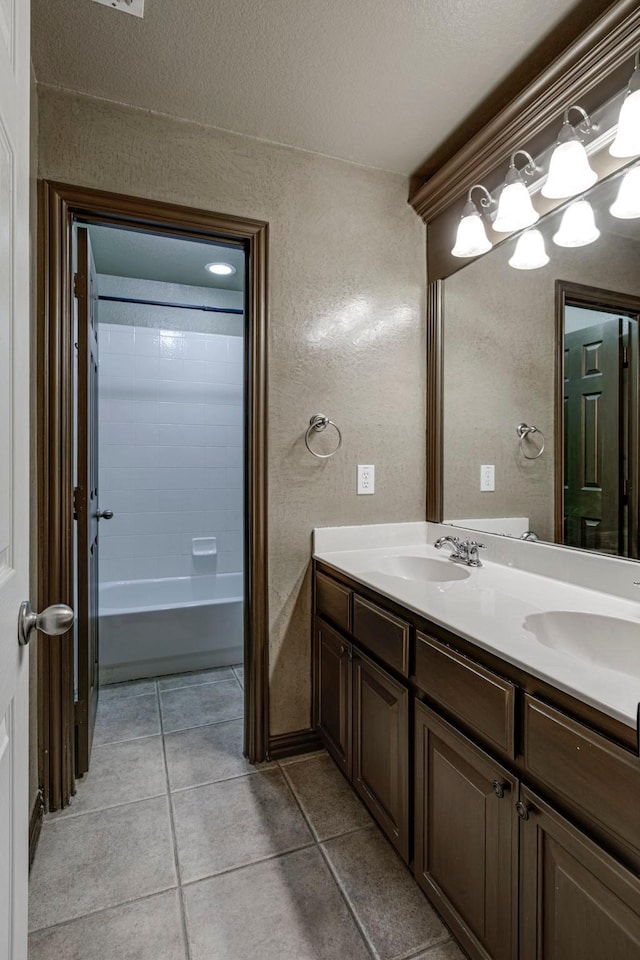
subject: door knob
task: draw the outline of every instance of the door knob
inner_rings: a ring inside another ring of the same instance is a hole
[[[114,514],[112,510],[106,509],[108,510],[101,511],[99,510],[96,514],[97,519],[100,520],[102,519],[109,520],[113,518]]]
[[[38,630],[51,636],[61,635],[68,631],[74,620],[74,611],[68,606],[64,604],[55,604],[48,607],[39,614],[33,611],[29,601],[23,601],[20,607],[18,622],[18,637],[20,645],[25,645],[29,643],[33,631]]]

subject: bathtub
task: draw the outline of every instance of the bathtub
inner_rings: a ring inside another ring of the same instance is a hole
[[[99,639],[100,681],[104,684],[177,672],[206,669],[241,662],[243,658],[243,573],[231,573],[219,575],[102,583],[99,588]]]

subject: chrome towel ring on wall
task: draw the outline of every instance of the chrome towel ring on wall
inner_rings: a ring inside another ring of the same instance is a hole
[[[305,434],[305,444],[309,452],[315,457],[319,459],[327,459],[335,455],[342,445],[342,435],[340,429],[334,422],[324,415],[315,415],[310,418],[309,426]],[[310,439],[313,433],[321,433],[329,426],[333,426],[337,434],[338,441],[336,446],[330,453],[322,454],[315,452],[310,445]]]
[[[519,438],[519,445],[524,457],[529,460],[534,460],[539,458],[545,450],[545,441],[544,434],[534,426],[530,426],[523,422],[517,425],[516,431]],[[533,455],[527,454],[523,445],[526,438],[534,434],[538,434],[541,439],[541,444],[537,452]]]

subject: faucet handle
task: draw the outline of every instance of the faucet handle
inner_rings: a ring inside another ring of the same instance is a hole
[[[486,549],[486,545],[477,541],[469,540],[468,543],[469,548],[478,549]]]

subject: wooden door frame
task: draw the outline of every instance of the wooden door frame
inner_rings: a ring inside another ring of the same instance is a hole
[[[569,281],[558,279],[555,285],[555,358],[554,439],[554,542],[564,544],[564,418],[563,414],[564,382],[564,318],[566,306],[575,301],[586,309],[602,309],[613,314],[619,312],[640,315],[640,297]],[[638,451],[635,460],[631,465],[634,474],[640,477],[640,451]],[[637,503],[632,510],[634,518],[638,511]]]
[[[38,182],[39,204],[39,240],[36,421],[37,429],[37,600],[39,610],[54,602],[73,603],[73,522],[72,483],[73,425],[73,340],[71,322],[72,225],[75,218],[124,226],[154,228],[161,232],[192,238],[242,242],[247,252],[246,299],[248,306],[245,387],[247,402],[245,501],[247,509],[245,544],[247,558],[244,649],[245,657],[245,753],[252,763],[266,759],[269,739],[267,536],[267,315],[268,223],[50,181]],[[69,634],[38,643],[38,726],[39,778],[48,811],[66,806],[75,790],[74,648]]]

